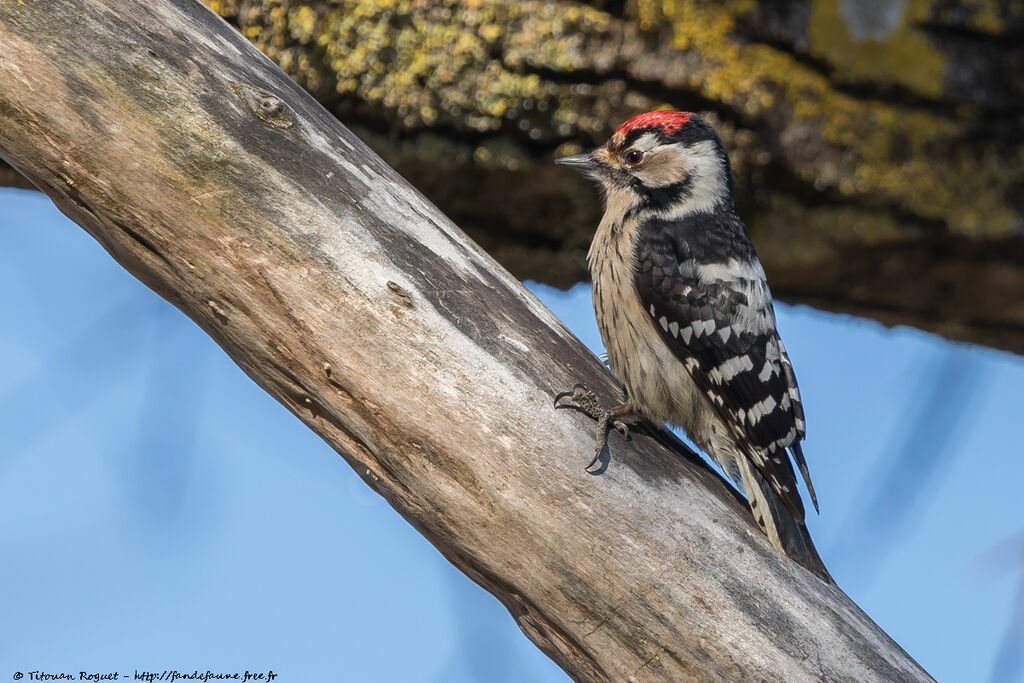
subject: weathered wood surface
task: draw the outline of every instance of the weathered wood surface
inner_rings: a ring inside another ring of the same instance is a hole
[[[265,57],[206,8],[190,0],[25,0],[0,1],[0,154],[105,246],[120,263],[201,325],[250,376],[339,451],[364,479],[464,572],[497,596],[533,641],[579,680],[929,680],[928,675],[842,593],[773,551],[724,482],[692,457],[640,434],[629,444],[613,436],[614,458],[600,477],[582,471],[594,438],[589,419],[550,407],[552,394],[582,378],[612,399],[615,384],[597,361],[517,282]]]
[[[739,204],[778,298],[938,332],[949,337],[1024,352],[1024,233],[1024,4],[998,1],[942,0],[891,3],[814,0],[767,2],[688,0],[575,1],[515,0],[400,2],[373,0],[206,0],[514,274],[564,287],[587,277],[583,255],[601,210],[587,182],[551,168],[551,157],[604,141],[617,123],[644,109],[667,105],[700,111],[718,127],[735,163]]]

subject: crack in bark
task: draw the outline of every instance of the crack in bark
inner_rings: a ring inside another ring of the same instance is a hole
[[[665,646],[661,646],[656,653],[643,662],[643,664],[630,674],[629,679],[631,681],[635,681],[636,675],[661,656],[666,650]]]

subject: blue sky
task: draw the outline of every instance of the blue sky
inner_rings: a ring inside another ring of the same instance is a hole
[[[84,231],[71,224],[39,193],[0,189],[0,487],[0,677],[17,671],[274,670],[281,682],[317,680],[418,681],[565,681],[566,676],[522,636],[502,605],[457,571],[358,478],[338,455],[246,377],[194,324],[123,271]],[[946,341],[929,334],[780,304],[779,325],[801,382],[809,428],[805,447],[823,512],[809,521],[814,538],[840,586],[939,681],[989,680],[1018,598],[1024,525],[1019,506],[1024,468],[1019,437],[1024,360],[1011,354]],[[586,285],[565,292],[529,285],[590,348],[601,351]]]

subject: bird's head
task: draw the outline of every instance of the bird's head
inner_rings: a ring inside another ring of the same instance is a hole
[[[577,168],[601,184],[607,197],[629,195],[629,204],[635,206],[638,202],[659,213],[712,212],[719,208],[731,207],[733,200],[733,182],[728,157],[714,129],[699,117],[689,112],[671,111],[655,111],[639,115],[622,124],[606,143],[588,153],[556,159],[556,163]]]

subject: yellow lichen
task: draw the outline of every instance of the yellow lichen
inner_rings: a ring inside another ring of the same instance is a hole
[[[213,11],[222,16],[232,16],[237,13],[237,5],[235,0],[206,0],[206,3]]]
[[[847,20],[842,17],[839,10],[839,0],[819,0],[813,4],[808,30],[812,53],[826,60],[834,70],[832,78],[840,82],[861,81],[896,84],[927,97],[937,97],[942,91],[946,67],[945,55],[918,29],[914,28],[915,24],[926,19],[931,0],[915,0],[904,7],[901,13],[895,14],[896,22],[885,36],[857,38],[851,33]]]
[[[930,97],[941,93],[945,66],[941,55],[903,22],[891,40],[855,44],[843,28],[835,0],[816,0],[809,28],[812,45],[822,49],[820,57],[843,62],[836,75],[827,76],[788,53],[760,43],[742,44],[731,35],[738,20],[753,9],[750,2],[711,2],[707,0],[637,0],[637,21],[644,27],[670,26],[675,47],[699,53],[698,67],[688,80],[705,96],[755,117],[767,113],[779,91],[792,108],[797,121],[820,127],[822,139],[842,150],[842,173],[832,170],[836,163],[806,163],[794,169],[808,183],[832,185],[842,195],[856,196],[873,195],[900,203],[906,209],[924,217],[945,219],[953,230],[969,233],[979,229],[979,216],[985,214],[986,230],[1006,231],[1015,221],[1000,193],[1005,189],[1006,167],[980,168],[976,161],[962,159],[936,164],[930,149],[954,149],[967,124],[956,112],[941,115],[922,109],[855,97],[837,89],[835,81],[863,79],[875,83],[891,82]],[[907,7],[908,17],[918,17],[930,3],[916,0]],[[986,207],[983,212],[964,212],[962,206]],[[897,146],[904,148],[900,154],[893,154]]]
[[[1011,16],[1021,17],[1024,13],[1024,3],[1020,0],[1011,0],[1007,2],[999,0],[961,0],[957,9],[967,15],[966,26],[972,30],[995,35],[1003,32],[1005,28],[1005,16]]]
[[[769,128],[785,138],[783,163],[806,184],[855,201],[895,207],[922,217],[940,219],[955,231],[1009,230],[1019,219],[1005,200],[1010,179],[1024,167],[1024,159],[984,159],[959,144],[978,114],[969,106],[952,109],[899,104],[901,98],[865,97],[849,86],[892,87],[926,100],[942,97],[947,57],[915,27],[928,20],[944,21],[934,0],[908,0],[885,35],[855,37],[836,0],[814,0],[806,29],[807,45],[791,50],[737,36],[758,5],[752,0],[634,0],[627,4],[627,21],[648,32],[641,41],[669,41],[679,55],[693,55],[673,65],[673,87],[684,97],[687,89],[747,122],[771,121]],[[507,137],[509,129],[552,146],[574,137],[601,137],[627,115],[661,102],[616,78],[593,79],[605,69],[626,70],[630,56],[616,52],[621,44],[639,50],[637,38],[623,38],[621,21],[581,3],[501,0],[332,0],[328,2],[273,0],[247,4],[232,0],[207,0],[216,11],[233,16],[242,32],[320,99],[363,103],[394,118],[406,130],[461,128]],[[977,31],[999,32],[1008,9],[998,0],[964,0],[965,12],[947,20]],[[740,146],[727,130],[722,136],[732,152],[740,185],[765,151],[752,143]],[[488,143],[473,142],[466,151],[481,164],[518,165],[505,151],[500,162]],[[571,73],[586,68],[585,82],[574,83]]]
[[[243,26],[243,32],[282,64],[312,69],[316,78],[323,76],[307,60],[304,66],[283,40],[316,45],[323,53],[324,63],[334,75],[337,94],[349,94],[396,111],[405,126],[432,125],[444,116],[479,130],[492,130],[528,104],[553,98],[559,89],[534,74],[523,73],[522,64],[539,62],[550,68],[571,69],[578,60],[572,56],[579,37],[606,27],[608,15],[579,5],[567,8],[546,3],[442,2],[426,4],[409,0],[340,0],[331,4],[267,3],[258,23]]]
[[[289,11],[287,17],[289,29],[292,37],[301,42],[312,42],[317,36],[318,20],[317,13],[311,8],[305,5],[301,5]]]

